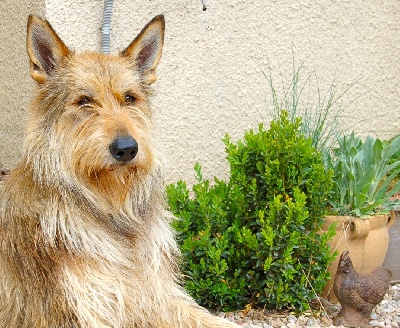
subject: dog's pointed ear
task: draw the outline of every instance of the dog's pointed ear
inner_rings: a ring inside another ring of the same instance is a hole
[[[149,84],[153,83],[156,79],[155,70],[159,62],[161,56],[164,39],[165,22],[163,14],[155,17],[146,25],[135,39],[121,54],[123,56],[127,56],[136,62],[139,70],[143,77],[145,82]]]
[[[51,26],[48,22],[30,14],[28,21],[27,30],[27,50],[30,61],[30,73],[32,78],[39,83],[44,83],[57,67],[60,63],[63,57],[67,56],[70,52]]]

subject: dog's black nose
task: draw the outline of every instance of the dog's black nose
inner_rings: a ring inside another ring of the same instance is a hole
[[[127,162],[131,160],[137,155],[138,151],[138,144],[135,139],[134,139],[130,136],[118,136],[109,147],[110,152],[113,157],[118,161],[123,162]]]

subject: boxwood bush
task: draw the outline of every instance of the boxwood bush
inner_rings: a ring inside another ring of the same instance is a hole
[[[177,232],[183,257],[182,262],[183,273],[187,276],[185,288],[203,306],[227,311],[253,307],[273,309],[291,309],[302,311],[309,308],[309,301],[322,290],[328,277],[327,267],[332,259],[327,243],[335,232],[331,228],[325,235],[319,230],[327,203],[327,197],[332,185],[332,173],[325,170],[321,154],[312,145],[312,141],[301,133],[301,119],[291,122],[286,111],[282,111],[280,117],[272,122],[268,130],[260,123],[258,130],[245,133],[243,140],[233,142],[228,135],[224,140],[230,168],[230,178],[228,182],[216,179],[212,182],[203,178],[200,165],[195,166],[197,181],[190,192],[185,182],[180,181],[167,187],[169,206],[178,219],[172,224]]]

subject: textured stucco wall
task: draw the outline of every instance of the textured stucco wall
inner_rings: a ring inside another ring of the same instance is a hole
[[[30,93],[33,87],[33,82],[29,79],[28,62],[26,51],[26,27],[28,15],[33,12],[40,14],[44,14],[44,0],[1,0],[0,3],[0,167],[11,168],[20,157],[21,144],[27,107],[30,99]]]
[[[272,77],[280,90],[281,79],[287,85],[292,73],[293,57],[298,66],[304,61],[303,77],[314,71],[323,94],[334,81],[339,93],[354,84],[339,102],[344,108],[343,128],[352,129],[363,135],[371,134],[384,138],[400,133],[400,24],[400,3],[396,0],[379,1],[347,0],[301,1],[232,0],[226,1],[207,0],[207,11],[202,11],[201,0],[182,1],[114,0],[114,11],[112,24],[111,47],[114,52],[125,48],[152,17],[162,12],[166,18],[166,37],[164,51],[158,71],[158,80],[154,85],[156,92],[153,100],[158,140],[164,155],[168,182],[186,178],[193,182],[193,165],[200,161],[207,179],[214,175],[225,177],[228,170],[221,138],[227,131],[235,139],[241,137],[244,131],[270,119],[271,97],[265,74],[271,66]],[[47,17],[66,44],[79,50],[100,48],[100,30],[103,0],[77,0],[71,1],[45,0]],[[15,123],[18,116],[7,117],[10,137],[0,139],[0,161],[11,167],[20,154],[13,150],[20,140],[20,125]],[[9,97],[26,97],[27,89],[21,90],[19,85],[2,80]],[[1,118],[11,109],[0,103]],[[22,116],[23,112],[10,103],[11,108]],[[13,21],[7,19],[8,29],[13,29]],[[27,66],[17,73],[27,75]],[[14,60],[20,62],[24,52]],[[24,40],[18,47],[23,49]]]

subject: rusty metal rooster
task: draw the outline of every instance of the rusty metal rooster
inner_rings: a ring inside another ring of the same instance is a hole
[[[382,301],[390,286],[390,279],[392,275],[390,271],[381,267],[376,268],[373,272],[367,275],[362,275],[357,273],[354,268],[348,251],[344,251],[341,255],[333,286],[334,292],[342,307],[337,316],[333,319],[333,323],[338,326],[341,325],[353,327],[369,327],[369,318],[372,311],[376,305]]]

